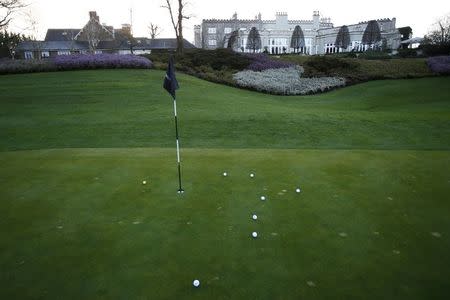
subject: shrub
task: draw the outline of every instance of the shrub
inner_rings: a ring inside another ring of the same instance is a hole
[[[325,74],[330,71],[342,69],[348,70],[352,70],[357,68],[357,64],[351,62],[346,60],[340,59],[336,57],[320,56],[314,56],[305,62],[306,66],[321,73]]]
[[[0,74],[11,74],[22,73],[43,72],[56,71],[57,69],[55,65],[52,60],[20,60],[2,59],[0,62]]]
[[[432,57],[428,58],[427,63],[428,66],[432,72],[442,74],[450,74],[450,56],[435,56],[437,57]]]
[[[379,60],[392,59],[392,56],[388,54],[390,53],[379,51],[373,50],[369,50],[358,54],[357,57],[361,59],[374,60]]]
[[[55,57],[54,62],[56,66],[59,70],[91,69],[106,68],[129,68],[144,69],[152,67],[152,62],[148,59],[144,57],[132,55],[103,54],[77,54],[75,55],[67,55],[59,56]]]
[[[331,89],[345,85],[345,79],[334,77],[310,78],[301,78],[301,74],[303,73],[303,68],[297,66],[286,68],[272,69],[256,72],[258,71],[243,71],[236,73],[233,77],[239,86],[267,93],[285,95],[303,95],[327,91]]]
[[[244,56],[229,49],[217,49],[213,50],[195,49],[186,49],[183,54],[174,53],[175,61],[178,69],[186,68],[195,69],[201,66],[207,66],[215,70],[222,70],[226,69],[238,71],[243,70],[251,63],[250,58]],[[156,52],[144,56],[156,62],[167,64],[170,54],[169,52],[162,53],[160,52]]]
[[[295,65],[294,64],[287,62],[284,61],[271,59],[269,56],[263,53],[259,53],[261,54],[244,54],[244,56],[249,58],[251,62],[246,69],[254,71],[260,71],[272,69],[285,68],[293,67]]]
[[[446,43],[444,44],[422,44],[419,49],[422,49],[425,56],[436,56],[449,55],[450,53],[450,43]]]
[[[416,49],[412,49],[408,48],[406,49],[399,49],[397,54],[399,57],[406,58],[414,58],[419,56],[418,54],[418,50]]]

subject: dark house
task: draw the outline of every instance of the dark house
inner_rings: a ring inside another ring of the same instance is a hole
[[[130,24],[123,24],[121,29],[115,29],[111,26],[100,23],[99,17],[95,11],[89,12],[89,21],[82,29],[48,29],[46,36],[44,41],[29,41],[20,43],[16,48],[16,52],[20,58],[28,59],[53,57],[59,55],[93,53],[97,54],[102,53],[127,54],[149,54],[153,49],[162,50],[171,50],[176,49],[176,39],[153,39],[133,37]],[[184,39],[184,48],[194,48],[196,47]]]

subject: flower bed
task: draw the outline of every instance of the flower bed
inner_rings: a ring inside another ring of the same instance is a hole
[[[247,68],[248,70],[257,71],[262,71],[272,69],[287,68],[295,66],[292,63],[279,60],[275,60],[268,56],[268,55],[261,53],[258,54],[245,54],[243,55],[249,58],[250,58],[251,63],[249,64]]]
[[[450,74],[450,56],[435,56],[437,57],[432,57],[428,58],[427,63],[428,66],[432,72],[442,74]]]
[[[125,68],[144,69],[152,67],[152,62],[148,59],[142,56],[128,55],[106,54],[78,54],[76,55],[69,55],[59,56],[55,57],[54,62],[58,69],[63,70],[86,69],[109,68]]]
[[[301,78],[301,74],[303,73],[303,68],[296,65],[295,67],[272,69],[257,72],[249,70],[236,73],[233,77],[236,82],[239,86],[267,93],[285,95],[304,95],[327,91],[339,87],[345,86],[345,79],[337,77],[305,78]]]

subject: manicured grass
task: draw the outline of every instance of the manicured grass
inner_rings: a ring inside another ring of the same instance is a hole
[[[171,98],[161,88],[164,71],[112,70],[5,76],[0,77],[0,255],[0,299],[447,299],[450,282],[450,203],[447,199],[450,189],[450,83],[448,78],[372,82],[313,97],[277,97],[229,88],[181,75],[178,108],[181,124],[183,171],[185,194],[178,196]],[[198,290],[190,285],[196,277],[202,282]],[[253,212],[259,216],[257,223],[250,219]],[[257,240],[250,237],[252,230],[259,233]],[[296,186],[303,188],[300,194],[295,193]],[[265,202],[258,199],[262,195],[268,196]]]
[[[408,299],[445,299],[448,292],[450,255],[450,205],[448,201],[450,159],[448,152],[428,151],[265,150],[183,150],[186,193],[182,197],[176,194],[177,181],[172,149],[84,149],[80,150],[50,150],[7,152],[0,155],[2,170],[0,185],[2,191],[0,256],[1,298],[90,299],[189,298],[212,299],[337,298],[372,299],[385,298]],[[203,285],[197,291],[190,284],[197,277]],[[249,236],[253,230],[260,233],[255,241]],[[252,212],[259,216],[257,223],[250,219]],[[298,185],[303,189],[300,195],[293,191]],[[259,200],[259,195],[267,195],[266,202]],[[226,178],[221,175],[225,169],[230,174]],[[247,175],[255,171],[254,180]],[[315,286],[307,286],[310,280]],[[140,184],[145,178],[147,185]]]
[[[179,75],[181,87],[178,94],[178,103],[182,141],[184,146],[192,148],[266,148],[347,149],[435,149],[448,150],[450,146],[449,108],[450,78],[432,78],[409,81],[376,81],[321,95],[305,97],[292,97],[274,96],[240,90],[207,82],[191,77]],[[173,116],[171,98],[161,87],[164,72],[160,71],[91,71],[3,76],[0,85],[0,150],[95,147],[173,147]]]

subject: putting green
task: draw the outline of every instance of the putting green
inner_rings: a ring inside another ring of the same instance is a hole
[[[168,95],[161,87],[164,72],[141,70],[104,70],[3,76],[0,87],[0,299],[375,299],[447,299],[450,282],[450,203],[447,199],[450,189],[450,97],[449,77],[371,82],[316,96],[288,97],[265,95],[218,85],[180,74],[179,107],[185,194],[178,195],[172,104]],[[200,288],[192,287],[193,279],[201,280]],[[256,240],[250,236],[253,230],[259,234]]]
[[[448,200],[450,154],[439,151],[254,150],[183,149],[184,195],[178,195],[173,149],[154,149],[76,149],[4,152],[0,154],[2,173],[0,187],[2,191],[0,256],[3,298],[176,298],[319,298],[392,298],[417,299],[445,295],[448,281],[449,249],[450,207]],[[202,281],[199,289],[192,288],[194,278]],[[258,231],[258,239],[250,238],[253,231]],[[251,219],[253,212],[259,216],[257,222]],[[297,187],[303,188],[300,194],[294,192]],[[260,195],[267,196],[266,202],[259,199]]]

